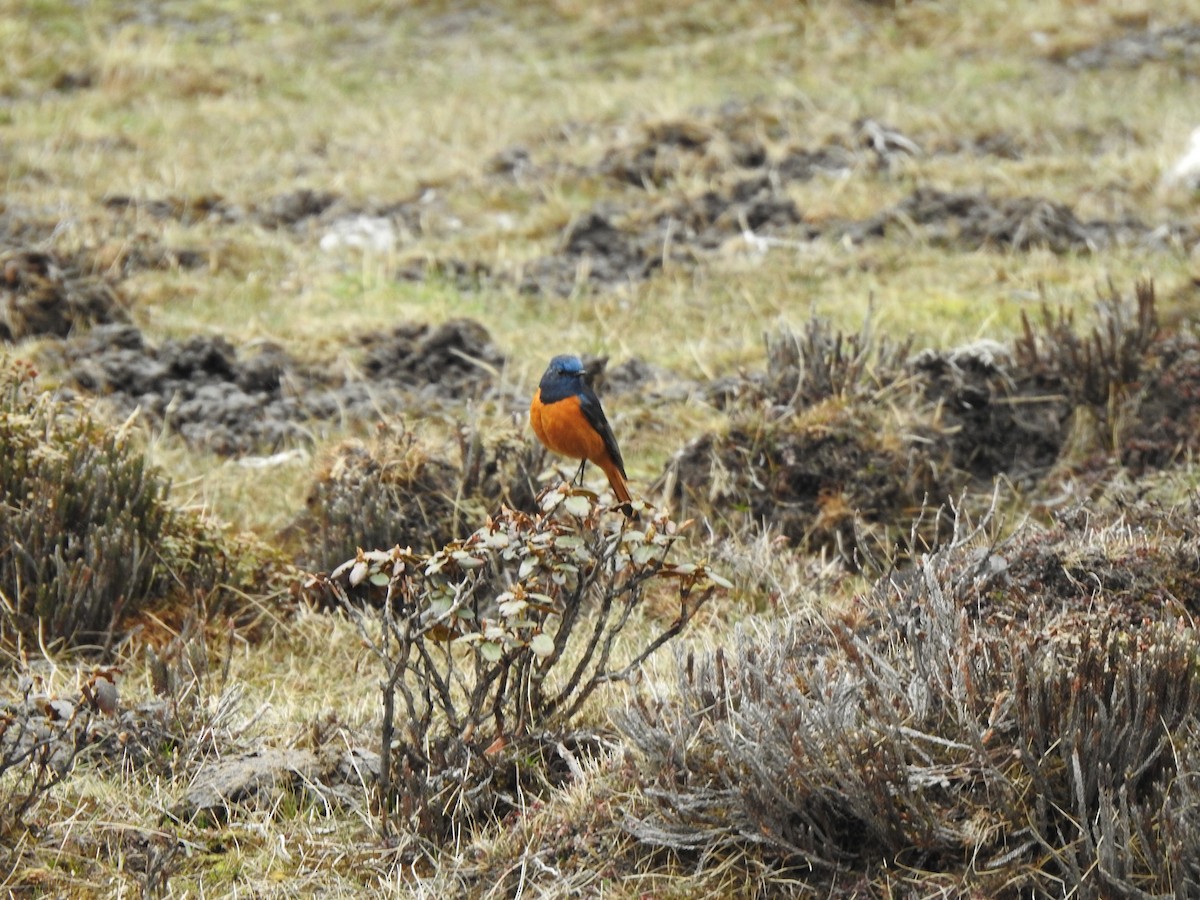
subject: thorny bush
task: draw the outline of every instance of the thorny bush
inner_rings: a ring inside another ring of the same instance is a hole
[[[597,742],[572,731],[583,705],[601,684],[629,678],[655,650],[680,633],[717,587],[729,585],[703,563],[677,563],[669,560],[684,527],[646,507],[641,522],[613,515],[585,490],[563,486],[540,496],[540,513],[530,515],[505,508],[468,537],[428,554],[398,547],[385,551],[361,551],[316,585],[345,601],[383,673],[383,701],[380,798],[382,832],[390,837],[397,820],[414,834],[438,843],[517,804],[507,793],[531,790],[531,779],[552,780],[553,775],[538,775],[538,757],[550,768],[546,747],[573,768],[572,746],[586,750]],[[619,640],[649,593],[653,592],[658,610],[666,597],[674,611],[670,620],[628,647]]]

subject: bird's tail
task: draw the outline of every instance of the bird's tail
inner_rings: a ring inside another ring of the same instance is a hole
[[[599,464],[607,477],[611,488],[619,503],[627,513],[631,512],[629,505],[632,499],[625,478],[618,467],[612,461],[604,461]]]

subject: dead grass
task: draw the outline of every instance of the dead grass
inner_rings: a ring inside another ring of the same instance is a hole
[[[605,399],[635,485],[647,491],[675,452],[695,435],[725,428],[729,413],[703,399],[714,379],[763,370],[767,335],[818,315],[852,332],[871,314],[876,332],[944,349],[982,338],[1009,341],[1042,302],[1088,314],[1099,286],[1154,277],[1164,323],[1186,321],[1195,305],[1196,260],[1179,241],[1124,242],[1092,252],[949,246],[913,225],[879,240],[845,241],[836,230],[903,202],[919,187],[1055,200],[1080,218],[1197,229],[1194,198],[1163,192],[1159,176],[1183,150],[1194,121],[1195,60],[1078,71],[1071,55],[1122,35],[1192,21],[1188,3],[918,3],[610,2],[377,4],[166,2],[39,3],[35,10],[0,0],[0,125],[1,243],[10,240],[7,222],[48,221],[53,233],[38,246],[89,254],[116,282],[148,340],[222,334],[239,347],[266,339],[327,370],[354,372],[363,362],[358,339],[408,321],[439,323],[464,315],[484,323],[508,359],[493,394],[476,405],[396,414],[433,454],[452,455],[458,422],[506,431],[523,424],[523,401],[551,353],[567,349],[649,361],[678,377]],[[732,896],[805,890],[749,852],[650,853],[622,825],[649,807],[624,749],[585,765],[584,777],[439,857],[402,858],[379,841],[365,798],[336,807],[298,790],[223,823],[172,817],[204,758],[259,746],[372,745],[379,716],[378,679],[350,622],[272,596],[245,632],[214,623],[203,651],[219,676],[197,685],[201,710],[154,773],[87,758],[30,813],[38,827],[14,838],[0,888],[51,894],[481,896]],[[838,145],[856,153],[849,168],[786,182],[779,191],[822,236],[755,243],[731,228],[717,248],[698,250],[660,239],[650,255],[664,262],[645,279],[551,295],[521,293],[516,272],[561,250],[567,226],[597,209],[628,230],[649,236],[661,210],[729,187],[746,174],[729,161],[754,142],[771,158]],[[828,553],[796,554],[769,533],[693,545],[735,583],[694,625],[690,647],[711,652],[742,628],[780,621],[858,624],[867,587]],[[146,437],[149,456],[173,477],[172,499],[273,540],[295,515],[328,448],[370,429],[341,421],[316,428],[303,456],[263,470],[198,452],[168,431]],[[1063,473],[1061,497],[1041,496],[1032,512],[1015,498],[1013,514],[1052,519],[1085,495],[1110,512],[1143,503],[1174,507],[1196,493],[1196,467],[1184,457],[1171,470],[1080,485]],[[665,180],[640,186],[606,174],[605,162],[668,122],[716,136],[700,150],[680,148]],[[337,216],[386,210],[405,223],[393,248],[326,253],[319,242]],[[168,645],[179,622],[147,620],[120,659],[122,702],[130,707],[156,698],[142,647]],[[303,189],[334,194],[333,211],[272,225],[264,214]],[[479,284],[396,277],[414,262],[481,264]],[[864,119],[888,126],[920,149],[878,157],[855,142]],[[201,264],[120,268],[113,261],[140,247],[195,251]],[[67,695],[88,663],[55,658],[47,689]],[[614,687],[583,712],[599,728],[629,695]],[[674,676],[670,660],[654,660],[643,684],[664,690]],[[971,889],[944,873],[912,889],[930,894]],[[499,173],[495,160],[521,147],[530,168]],[[1094,451],[1095,435],[1078,421],[1079,459]],[[19,345],[17,354],[38,357],[49,341]]]
[[[768,9],[747,2],[728,9],[670,6],[632,18],[610,7],[550,13],[501,5],[474,12],[453,5],[395,14],[372,8],[332,16],[317,5],[295,4],[282,13],[173,9],[160,24],[131,22],[95,6],[78,20],[65,10],[42,26],[14,24],[28,50],[10,89],[33,96],[45,91],[65,72],[91,71],[91,86],[13,107],[9,203],[51,200],[78,209],[76,227],[87,227],[97,200],[120,193],[143,198],[219,196],[242,206],[263,202],[287,184],[325,188],[352,200],[401,201],[430,187],[444,199],[463,234],[434,219],[415,249],[437,254],[482,246],[496,260],[512,260],[545,243],[536,227],[506,234],[492,225],[495,195],[480,178],[485,160],[517,143],[564,163],[588,165],[627,122],[685,117],[730,95],[783,97],[791,110],[782,114],[816,144],[864,115],[882,119],[931,145],[950,135],[1000,131],[1030,145],[1029,158],[1014,165],[956,155],[920,157],[893,174],[813,182],[796,198],[807,215],[855,217],[919,179],[951,189],[961,183],[1107,206],[1100,191],[1117,179],[1126,184],[1119,201],[1143,209],[1171,148],[1183,146],[1185,96],[1153,72],[1137,78],[1134,91],[1075,79],[1045,62],[1059,34],[1085,44],[1115,29],[1115,13],[1092,18],[1068,7],[1016,15],[1001,3],[950,16],[921,6]],[[318,344],[399,315],[477,314],[476,298],[395,285],[374,264],[343,266],[313,251],[314,236],[267,233],[234,225],[232,241],[211,270],[146,275],[137,287],[154,330],[178,334],[237,321],[240,335]],[[676,366],[724,341],[720,312],[731,300],[686,281],[629,304],[648,313],[646,322],[600,306],[549,326],[539,310],[508,297],[501,339],[528,337],[657,356]],[[886,249],[829,257],[833,267],[878,273],[839,285],[839,294],[861,305],[870,294],[901,323],[941,336],[941,322],[927,323],[924,310],[987,289],[1003,262],[958,261],[937,253],[939,292],[907,276],[930,271],[930,259],[905,260],[900,279]],[[745,332],[781,306],[796,309],[770,270],[827,278],[807,259],[774,250],[763,276],[739,269],[740,294],[752,306]],[[600,187],[559,183],[556,196],[530,195],[518,220],[557,208],[557,226],[592,201]],[[1071,285],[1097,273],[1094,259],[1065,274],[1058,259],[1028,271],[1010,290]],[[1104,274],[1119,279],[1142,273],[1146,259],[1107,257]],[[660,322],[682,316],[684,337],[675,348],[655,342]],[[217,229],[190,229],[187,238],[202,246],[218,239]],[[52,57],[48,31],[68,48]],[[854,317],[840,302],[822,309]],[[1120,118],[1109,139],[1098,129]],[[564,122],[584,125],[561,138]]]

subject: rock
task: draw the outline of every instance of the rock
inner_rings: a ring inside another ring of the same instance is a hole
[[[272,808],[283,794],[301,787],[317,791],[323,796],[336,796],[346,800],[352,799],[361,786],[374,780],[380,771],[378,753],[357,747],[341,754],[318,754],[310,750],[290,748],[264,748],[250,753],[226,757],[202,768],[176,807],[176,814],[188,819],[207,813],[221,819],[227,818],[235,807]]]

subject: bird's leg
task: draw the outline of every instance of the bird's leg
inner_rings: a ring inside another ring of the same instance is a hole
[[[576,475],[571,483],[581,485],[582,487],[584,471],[587,462],[586,458],[581,461],[580,466]]]

